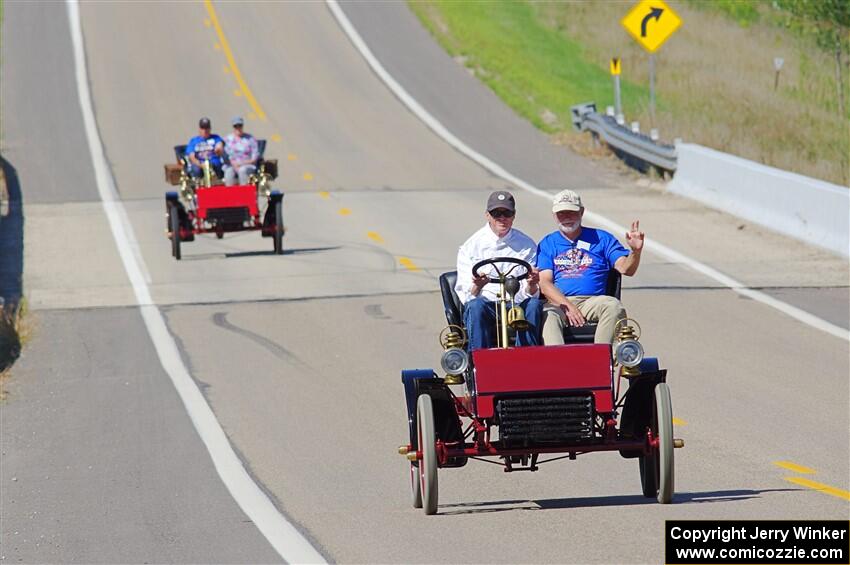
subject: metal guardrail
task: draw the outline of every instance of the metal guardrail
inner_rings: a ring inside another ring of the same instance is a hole
[[[617,152],[664,171],[674,172],[677,167],[677,159],[675,146],[655,142],[647,135],[640,133],[636,133],[624,125],[619,125],[613,116],[599,114],[596,110],[595,102],[571,106],[573,127],[579,131],[590,131],[595,137],[600,137]]]

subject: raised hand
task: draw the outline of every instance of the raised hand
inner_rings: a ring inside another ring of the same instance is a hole
[[[626,232],[626,242],[630,249],[637,252],[641,250],[644,244],[645,233],[639,230],[639,219],[632,222],[630,231]]]

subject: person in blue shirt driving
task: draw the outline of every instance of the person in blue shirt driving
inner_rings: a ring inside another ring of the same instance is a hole
[[[223,168],[224,140],[217,134],[211,133],[211,123],[209,118],[204,117],[199,120],[199,135],[191,138],[186,147],[186,155],[190,163],[190,176],[199,177],[203,176],[203,160],[209,160],[211,167],[219,178],[224,178]]]
[[[605,295],[606,283],[610,269],[615,269],[624,275],[633,276],[638,269],[645,236],[639,229],[639,221],[635,220],[626,235],[627,249],[611,234],[603,230],[581,226],[584,209],[580,196],[572,190],[563,190],[554,197],[552,211],[559,229],[543,238],[537,246],[537,266],[540,272],[540,291],[549,300],[544,309],[543,340],[545,345],[564,344],[564,326],[583,326],[587,320],[598,322],[594,338],[594,343],[613,343],[616,322],[626,317],[626,311],[618,299]]]

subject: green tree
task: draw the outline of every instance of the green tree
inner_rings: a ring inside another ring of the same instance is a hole
[[[787,26],[814,37],[820,47],[831,51],[834,55],[836,83],[839,113],[842,118],[846,117],[846,110],[844,86],[844,70],[850,63],[846,56],[850,50],[850,0],[774,0],[774,5],[789,14],[785,21]]]

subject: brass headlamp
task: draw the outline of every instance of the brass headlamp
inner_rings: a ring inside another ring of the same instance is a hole
[[[469,366],[469,357],[464,348],[467,342],[467,338],[465,330],[461,327],[456,325],[449,325],[441,331],[439,338],[440,343],[444,350],[440,361],[441,367],[446,374],[444,381],[446,384],[455,385],[463,384],[465,382],[464,375]]]
[[[615,326],[616,343],[614,351],[615,362],[622,367],[621,375],[628,378],[637,376],[641,374],[638,368],[644,357],[644,351],[642,346],[639,342],[641,331],[639,324],[633,319],[629,318],[625,318],[618,321]]]

